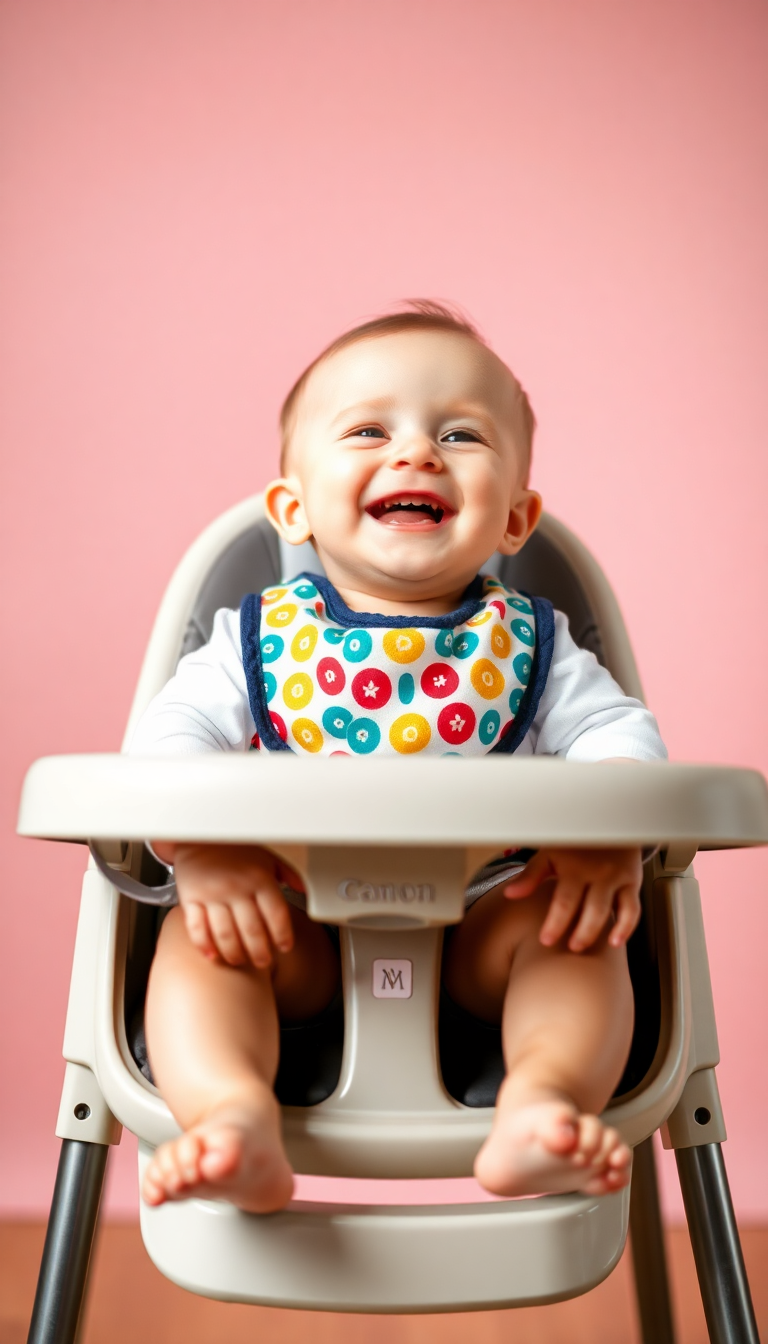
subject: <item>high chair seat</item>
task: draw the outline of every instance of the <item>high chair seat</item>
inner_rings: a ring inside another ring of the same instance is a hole
[[[19,827],[22,834],[91,841],[100,869],[92,862],[85,877],[64,1046],[67,1068],[57,1131],[65,1141],[30,1341],[73,1339],[97,1211],[104,1153],[125,1123],[139,1136],[141,1167],[156,1145],[180,1132],[158,1092],[138,1069],[127,1030],[142,1001],[157,928],[156,911],[119,895],[119,886],[149,880],[144,837],[264,843],[295,866],[307,886],[309,915],[340,928],[344,1002],[343,1052],[338,1083],[318,1104],[283,1106],[286,1147],[296,1170],[309,1175],[396,1178],[468,1176],[492,1118],[494,1063],[489,1051],[483,1089],[468,1106],[449,1091],[439,1052],[451,1051],[450,1021],[437,1044],[442,929],[463,917],[465,884],[487,859],[508,845],[661,845],[645,872],[643,919],[629,946],[639,1025],[630,1069],[606,1114],[636,1149],[642,1185],[633,1180],[633,1240],[645,1344],[672,1344],[650,1135],[660,1126],[677,1153],[712,1339],[754,1343],[756,1333],[719,1151],[725,1132],[714,1073],[718,1052],[698,890],[690,865],[696,849],[768,843],[768,791],[756,772],[694,766],[579,765],[548,759],[318,761],[254,754],[156,761],[118,756],[48,758],[33,765],[25,784]],[[556,1300],[585,1291],[607,1274],[622,1252],[630,1213],[630,1191],[597,1198],[581,1194],[468,1205],[388,1207],[294,1203],[281,1213],[262,1218],[198,1199],[141,1211],[144,1240],[156,1264],[178,1283],[213,1297],[317,1309],[398,1312],[464,1310]],[[147,652],[127,731],[173,671],[180,654],[205,642],[215,609],[280,579],[281,553],[255,498],[219,518],[190,549],[168,588]],[[616,600],[596,563],[563,525],[547,516],[520,556],[492,562],[501,581],[534,590],[568,612],[574,637],[604,662],[628,694],[642,693]]]

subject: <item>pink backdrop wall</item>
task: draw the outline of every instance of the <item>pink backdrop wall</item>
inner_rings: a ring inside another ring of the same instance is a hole
[[[675,758],[768,767],[764,624],[766,460],[766,10],[760,0],[539,0],[322,0],[144,0],[108,5],[92,0],[6,0],[2,5],[2,355],[4,612],[3,709],[3,1209],[38,1216],[52,1192],[62,1027],[83,857],[77,850],[13,838],[18,791],[26,766],[41,753],[116,749],[157,601],[179,554],[213,515],[265,483],[274,468],[278,403],[298,371],[334,334],[405,295],[448,297],[462,302],[529,388],[540,423],[534,478],[548,505],[589,542],[613,579],[628,620],[648,693]],[[768,863],[762,854],[699,861],[723,1054],[720,1080],[731,1139],[725,1151],[741,1216],[768,1218],[766,965]],[[124,1145],[113,1168],[111,1210],[135,1209],[132,1151]]]

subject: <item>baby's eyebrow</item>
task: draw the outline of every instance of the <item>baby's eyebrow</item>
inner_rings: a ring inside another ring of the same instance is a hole
[[[335,416],[331,424],[332,429],[341,423],[353,419],[364,418],[368,415],[390,410],[395,407],[395,398],[388,396],[383,397],[361,403],[345,408]]]

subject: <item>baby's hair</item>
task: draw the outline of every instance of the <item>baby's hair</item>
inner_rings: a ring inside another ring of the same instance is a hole
[[[465,336],[487,349],[491,349],[477,328],[457,306],[428,299],[412,299],[404,301],[404,307],[394,312],[368,321],[342,334],[323,350],[302,373],[288,394],[281,409],[279,422],[281,441],[281,472],[285,469],[286,455],[295,424],[298,403],[311,375],[318,366],[347,346],[368,339],[383,336],[405,330],[440,330]],[[536,421],[528,396],[516,376],[509,370],[516,389],[525,442],[522,446],[529,461]]]

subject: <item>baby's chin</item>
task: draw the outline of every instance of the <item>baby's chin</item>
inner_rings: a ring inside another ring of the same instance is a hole
[[[471,561],[461,566],[455,553],[414,554],[410,548],[393,545],[385,550],[372,554],[362,554],[352,559],[337,560],[331,552],[323,553],[322,547],[318,547],[318,552],[331,581],[338,587],[350,586],[372,595],[394,599],[405,597],[412,601],[427,600],[463,590],[477,572]]]

